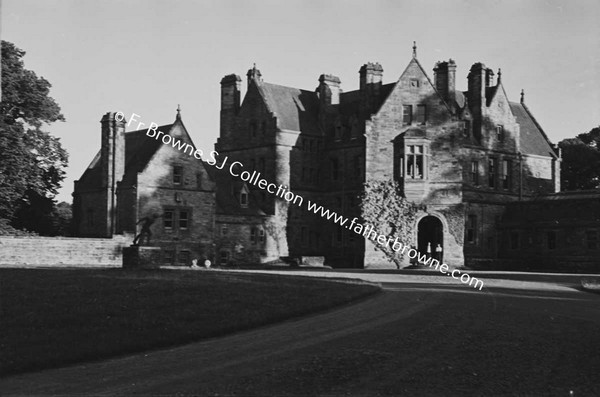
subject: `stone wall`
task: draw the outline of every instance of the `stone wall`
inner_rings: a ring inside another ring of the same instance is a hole
[[[58,267],[62,266],[89,267],[122,267],[122,248],[131,245],[134,236],[128,235],[117,235],[111,239],[89,238],[36,237],[10,237],[4,236],[0,237],[0,267],[31,267],[43,266]]]

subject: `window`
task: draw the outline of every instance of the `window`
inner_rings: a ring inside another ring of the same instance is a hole
[[[227,265],[227,264],[229,260],[229,252],[227,251],[220,251],[220,265]]]
[[[224,236],[228,234],[228,225],[223,224],[222,226],[221,224],[221,235]]]
[[[307,168],[306,167],[302,167],[301,176],[301,181],[304,182],[306,181]]]
[[[179,185],[182,183],[183,179],[183,167],[181,166],[173,166],[173,183],[177,185]]]
[[[247,192],[242,191],[240,194],[240,205],[245,208],[248,207],[249,200]]]
[[[342,243],[343,239],[343,231],[342,226],[338,225],[336,225],[335,236],[335,242],[339,245]]]
[[[314,178],[315,170],[313,168],[309,168],[309,180],[308,178],[309,183],[315,183]]]
[[[420,81],[417,79],[411,79],[410,82],[410,87],[413,88],[418,88],[420,85]]]
[[[256,244],[257,240],[257,229],[254,227],[252,227],[250,231],[250,241],[254,244]]]
[[[94,227],[94,210],[90,208],[91,209],[87,209],[87,226],[90,227]]]
[[[264,174],[265,170],[265,158],[261,157],[258,161],[258,168],[260,173],[263,174]]]
[[[179,252],[177,263],[179,265],[185,266],[190,265],[190,251],[184,250],[183,250]]]
[[[172,265],[174,261],[175,255],[175,254],[174,250],[169,249],[163,251],[163,260],[164,264],[168,265]]]
[[[188,228],[189,218],[189,214],[187,210],[182,210],[180,211],[179,212],[179,229],[182,230],[187,230]]]
[[[250,162],[250,167],[252,170],[256,170],[256,161],[255,159],[251,159]]]
[[[477,237],[477,219],[476,215],[468,215],[467,220],[467,229],[466,227],[467,235],[467,242],[472,244],[476,243]]]
[[[464,120],[463,123],[463,133],[464,137],[470,137],[471,133],[471,124],[470,120]]]
[[[362,171],[361,160],[361,156],[355,156],[354,159],[354,175],[357,180],[362,180]]]
[[[590,231],[586,231],[586,236],[587,248],[590,249],[598,249],[598,232],[594,230],[588,230]]]
[[[256,137],[257,127],[257,122],[255,121],[251,121],[250,124],[250,136],[252,137]]]
[[[342,127],[341,125],[337,125],[335,129],[335,140],[341,140],[342,132]]]
[[[202,177],[201,173],[197,173],[196,175],[196,179],[197,189],[202,189]]]
[[[306,226],[301,226],[301,240],[302,244],[305,244],[307,241],[307,230]]]
[[[259,240],[261,244],[264,244],[265,242],[265,233],[264,229],[260,228],[259,231]]]
[[[418,105],[417,108],[417,116],[416,114],[417,119],[417,123],[422,125],[426,124],[426,117],[427,119],[426,110],[426,105]]]
[[[556,231],[548,231],[547,234],[547,246],[549,250],[552,250],[556,248],[557,244],[557,240]]]
[[[175,229],[184,231],[188,229],[191,219],[191,214],[189,210],[165,209],[163,212],[163,226],[166,231],[172,231]]]
[[[517,232],[511,232],[510,235],[510,248],[513,249],[518,249],[519,247],[519,233]]]
[[[169,230],[173,228],[173,224],[174,212],[171,210],[165,210],[163,216],[163,223],[164,229],[168,229]]]
[[[496,128],[496,133],[498,141],[503,141],[504,139],[504,129],[502,125],[497,125]]]
[[[410,125],[412,122],[412,105],[404,105],[403,108],[403,124],[406,125]]]
[[[423,158],[423,146],[411,145],[407,145],[406,166],[406,177],[413,179],[424,179],[423,167],[424,163]]]
[[[266,121],[263,121],[261,127],[262,135],[265,136],[267,132],[267,125]]]
[[[501,180],[502,188],[506,190],[510,189],[510,183],[511,165],[511,161],[509,160],[503,160],[502,162],[501,175]]]
[[[493,188],[495,187],[496,169],[496,159],[494,158],[489,158],[488,161],[488,183],[489,187]]]
[[[479,162],[477,161],[472,161],[471,164],[471,181],[474,186],[478,186],[479,184]]]
[[[331,176],[332,180],[337,180],[339,176],[339,163],[337,158],[331,158],[330,160],[330,164]]]

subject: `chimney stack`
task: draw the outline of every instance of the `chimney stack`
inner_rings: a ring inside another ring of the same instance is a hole
[[[374,111],[374,105],[379,103],[381,92],[383,69],[379,63],[373,63],[369,62],[361,67],[359,71],[359,86],[362,94],[364,107],[370,112]]]
[[[234,74],[230,74],[223,77],[220,83],[221,85],[221,100],[220,123],[220,137],[229,136],[232,132],[236,117],[240,108],[241,84],[241,80],[240,76]]]
[[[456,65],[453,59],[449,59],[449,61],[437,62],[434,68],[434,84],[437,90],[447,103],[452,104],[452,99],[454,99],[456,72]]]
[[[117,208],[116,193],[117,183],[121,181],[124,175],[125,167],[125,117],[118,118],[116,112],[108,112],[101,118],[101,151],[100,155],[101,175],[101,185],[106,193],[106,200],[105,204],[106,212],[102,217],[101,223],[103,228],[102,234],[106,237],[111,237],[116,231],[116,213]]]
[[[327,74],[322,74],[319,78],[319,85],[317,89],[320,100],[322,105],[335,105],[339,104],[340,100],[340,95],[341,91],[340,87],[341,83],[340,79],[336,76]]]

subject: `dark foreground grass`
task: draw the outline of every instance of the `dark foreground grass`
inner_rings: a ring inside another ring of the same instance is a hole
[[[93,270],[89,269],[0,269],[0,375],[40,369],[186,343],[271,323],[325,309],[355,300],[377,292],[379,288],[369,285],[352,285],[311,278],[255,274],[240,274],[206,271],[155,271],[135,272],[118,269]]]

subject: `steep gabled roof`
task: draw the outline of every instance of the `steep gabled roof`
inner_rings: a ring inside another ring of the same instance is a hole
[[[142,172],[162,144],[160,140],[150,138],[146,135],[147,129],[142,130],[125,132],[125,172],[122,180],[124,185],[130,185],[136,183],[136,177],[138,172]],[[157,131],[161,131],[168,135],[174,124],[169,124],[157,127]]]
[[[545,156],[557,157],[553,149],[547,136],[533,117],[525,105],[520,103],[509,102],[512,111],[520,127],[520,142],[521,152],[525,154],[531,154]]]
[[[274,113],[277,118],[278,128],[284,130],[300,131],[307,134],[318,135],[320,134],[318,119],[319,100],[315,92],[284,86],[262,82],[258,82],[257,86],[269,110]]]
[[[100,159],[101,155],[101,151],[99,150],[89,165],[80,178],[77,183],[81,187],[96,188],[100,188],[101,178]]]

